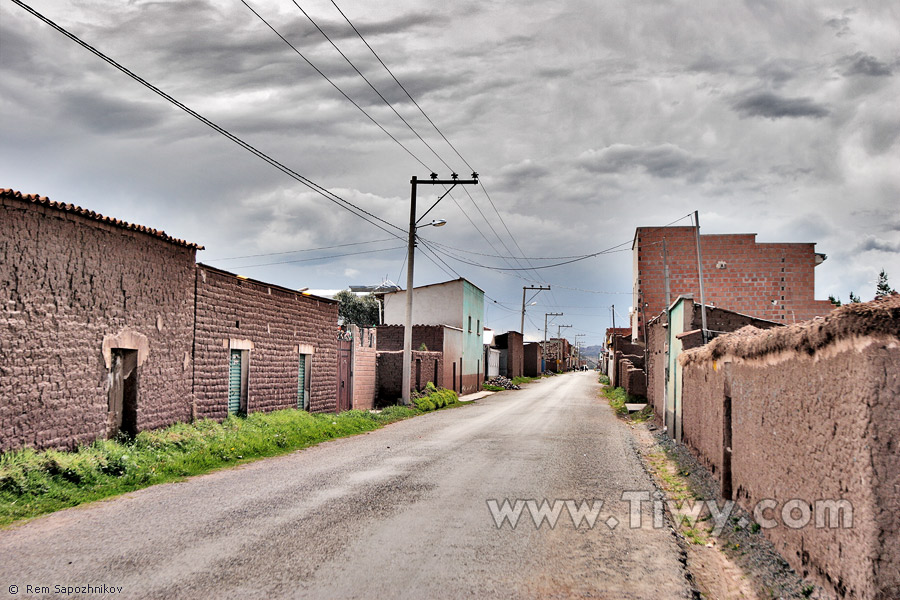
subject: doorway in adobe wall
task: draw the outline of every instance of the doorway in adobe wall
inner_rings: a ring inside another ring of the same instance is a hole
[[[348,339],[339,339],[338,344],[338,397],[337,412],[343,412],[351,409],[352,399],[352,384],[351,380],[352,372],[351,364],[352,340]]]
[[[120,434],[132,437],[137,434],[138,374],[138,350],[114,348],[111,351],[111,364],[109,376],[108,409],[108,421],[107,438],[113,438]]]

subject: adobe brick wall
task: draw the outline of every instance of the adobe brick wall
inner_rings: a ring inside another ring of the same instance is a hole
[[[542,372],[541,367],[542,357],[541,346],[541,342],[532,342],[524,345],[523,350],[524,357],[523,362],[523,375],[527,377],[535,377],[540,376]]]
[[[423,343],[429,351],[439,352],[443,350],[444,342],[444,325],[413,325],[412,349],[417,352]],[[377,327],[378,350],[389,351],[403,350],[403,325],[381,325]]]
[[[362,328],[352,325],[351,329],[353,333],[352,360],[352,390],[353,394],[352,409],[367,410],[373,409],[376,392],[376,365],[377,343],[377,328]]]
[[[507,375],[510,379],[523,376],[524,370],[524,357],[523,336],[520,332],[510,331],[503,334],[495,336],[495,344],[497,348],[503,349],[507,349],[506,356],[507,362],[506,369]]]
[[[138,368],[137,429],[155,428],[191,419],[191,354],[195,248],[170,242],[154,235],[18,198],[6,191],[0,197],[0,357],[0,452],[20,448],[70,448],[107,436],[109,370],[101,350],[104,338],[129,331],[146,337],[149,352]]]
[[[660,427],[664,425],[665,371],[666,365],[667,313],[663,312],[658,318],[649,324],[647,330],[648,334],[647,347],[648,351],[647,374],[647,400],[653,406],[654,414],[654,423]]]
[[[400,403],[402,386],[403,358],[403,350],[381,351],[377,352],[376,402],[377,406],[386,406]],[[424,389],[428,381],[434,382],[440,380],[443,369],[443,352],[420,351],[413,350],[410,374],[411,391],[416,390],[416,380],[417,362],[421,367],[420,389]],[[435,364],[437,364],[437,372],[435,372]]]
[[[762,499],[774,499],[779,505],[773,515],[781,524],[764,532],[794,569],[845,598],[883,599],[900,597],[900,497],[900,466],[897,443],[900,432],[900,298],[840,309],[827,318],[765,332],[745,330],[719,338],[705,347],[684,354],[683,441],[721,480],[723,453],[723,401],[728,392],[732,402],[732,478],[736,501],[751,511]],[[815,527],[815,501],[844,499],[852,502],[852,528]],[[780,510],[785,502],[800,498],[813,512],[811,524],[799,529],[784,526]]]
[[[646,385],[646,376],[642,370],[638,368],[627,358],[622,358],[618,363],[618,372],[617,387],[623,387],[628,394],[638,397],[645,397],[647,392]]]
[[[768,320],[789,324],[828,314],[834,308],[828,300],[814,300],[815,243],[757,243],[755,234],[704,235],[700,236],[703,261],[705,301],[709,304]],[[691,227],[672,227],[662,228],[642,227],[637,229],[635,239],[638,255],[638,271],[635,275],[639,282],[642,302],[647,304],[642,313],[648,317],[665,309],[665,282],[662,239],[666,239],[672,301],[679,295],[691,295],[699,302],[699,289],[695,229]],[[725,262],[725,269],[716,268],[719,262]],[[637,330],[643,336],[641,324]]]
[[[310,373],[310,412],[335,412],[337,404],[337,334],[338,303],[309,296],[266,284],[240,278],[204,265],[197,265],[196,324],[194,390],[197,418],[224,419],[227,415],[229,355],[229,340],[249,340],[254,346],[250,352],[248,383],[248,412],[297,408],[299,355],[298,346],[303,345],[313,346]]]

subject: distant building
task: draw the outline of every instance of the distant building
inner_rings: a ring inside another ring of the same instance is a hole
[[[567,339],[563,338],[551,338],[546,342],[545,357],[545,370],[561,373],[570,370],[573,366],[573,347]]]
[[[523,376],[524,362],[524,358],[523,337],[521,333],[514,331],[510,331],[494,337],[496,347],[500,352],[499,374],[511,379]]]
[[[464,394],[480,390],[485,370],[482,332],[484,317],[484,291],[468,281],[462,278],[455,280],[414,288],[413,325],[444,325],[462,330],[461,354],[458,358],[444,357],[445,375],[456,373],[457,385],[453,387]],[[388,325],[404,325],[406,316],[406,290],[384,293],[384,323]]]
[[[814,299],[814,268],[825,260],[825,254],[815,253],[815,243],[756,243],[756,234],[705,234],[700,236],[703,271],[704,300],[709,305],[784,324],[802,321],[829,313],[834,307],[829,301]],[[668,265],[669,303],[682,294],[700,300],[697,260],[696,227],[641,227],[636,230],[633,243],[633,292],[632,335],[634,339],[644,339],[644,324],[665,309],[667,304],[665,266]]]
[[[542,362],[543,358],[542,349],[542,342],[531,342],[524,344],[524,363],[523,374],[527,377],[537,377],[541,375],[542,371]]]

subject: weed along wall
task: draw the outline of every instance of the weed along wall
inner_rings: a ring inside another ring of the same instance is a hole
[[[840,597],[883,600],[900,597],[900,449],[900,296],[895,295],[869,303],[847,305],[822,318],[764,332],[750,327],[718,338],[706,346],[683,353],[683,441],[718,477],[724,492],[750,511],[764,507],[756,516],[767,536],[796,571],[835,591]]]
[[[337,333],[338,305],[336,301],[310,296],[284,288],[244,278],[204,265],[197,265],[196,326],[194,384],[196,418],[224,419],[228,413],[268,411],[286,408],[305,408],[313,412],[335,411],[337,399]]]
[[[191,419],[191,351],[193,332],[194,263],[197,245],[170,237],[163,232],[113,219],[76,206],[4,189],[0,194],[0,357],[0,452],[27,446],[37,449],[69,448],[124,431],[135,432]]]

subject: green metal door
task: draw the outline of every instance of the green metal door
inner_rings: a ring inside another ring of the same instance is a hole
[[[242,361],[242,354],[241,350],[231,350],[229,369],[228,404],[228,414],[239,414],[241,407]]]
[[[299,354],[298,379],[297,409],[306,409],[308,405],[307,401],[306,382],[306,364],[307,354]]]

